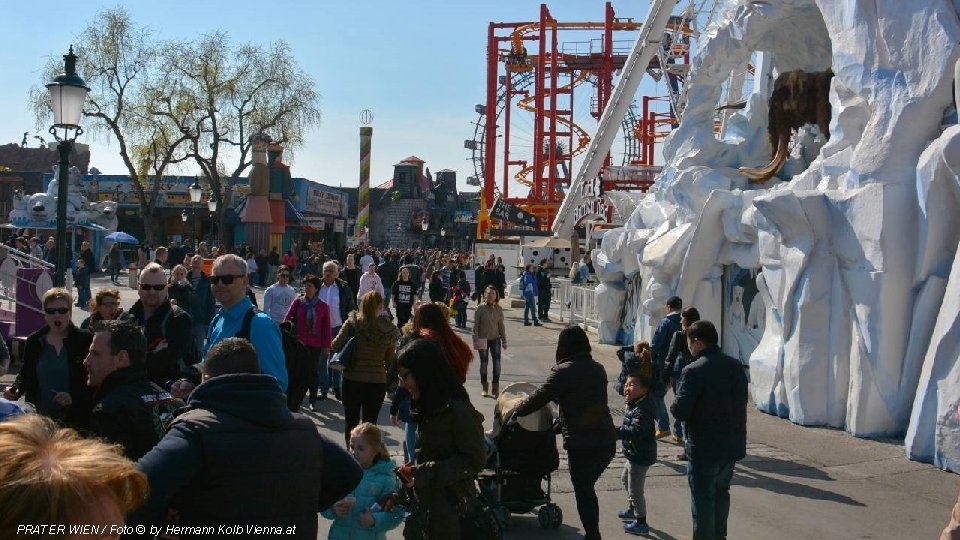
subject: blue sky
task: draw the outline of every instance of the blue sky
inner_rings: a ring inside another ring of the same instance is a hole
[[[234,43],[249,42],[265,44],[278,39],[288,40],[300,66],[313,77],[321,94],[322,125],[306,135],[306,145],[289,158],[293,174],[333,185],[356,186],[359,173],[359,112],[369,108],[374,114],[371,183],[375,185],[392,177],[392,165],[413,153],[426,161],[431,170],[454,169],[462,189],[473,168],[462,142],[473,135],[474,105],[485,101],[487,23],[537,20],[540,2],[526,0],[440,1],[294,1],[264,2],[205,0],[136,1],[124,2],[136,23],[149,26],[157,36],[165,38],[193,38],[220,29],[228,31]],[[0,127],[0,144],[20,141],[24,131],[36,132],[35,122],[26,107],[29,87],[43,83],[41,69],[46,57],[63,55],[75,35],[101,10],[119,5],[115,2],[49,0],[45,2],[4,2],[3,30],[0,34],[0,68],[3,74],[0,97],[4,115]],[[547,3],[554,17],[562,21],[603,21],[604,2],[597,0],[557,0]],[[92,165],[109,174],[124,174],[115,144],[82,136],[80,141],[92,145]],[[618,16],[643,21],[649,3],[619,0],[612,3]],[[50,139],[45,126],[40,133]],[[191,167],[182,174],[195,174]]]

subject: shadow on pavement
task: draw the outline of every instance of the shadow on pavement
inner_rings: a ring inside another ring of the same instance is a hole
[[[743,460],[738,463],[738,467],[751,469],[755,471],[774,473],[784,475],[827,481],[835,481],[830,476],[820,469],[804,464],[772,457],[749,455]]]
[[[746,471],[741,467],[736,468],[732,484],[739,486],[762,489],[776,493],[790,496],[815,500],[836,502],[852,506],[865,507],[866,505],[856,500],[841,494],[807,485],[798,483],[784,481],[770,476],[766,476],[753,471]]]

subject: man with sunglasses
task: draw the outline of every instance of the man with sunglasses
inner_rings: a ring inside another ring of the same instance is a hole
[[[169,302],[167,291],[167,278],[163,269],[158,263],[150,263],[140,273],[138,284],[139,300],[120,319],[132,322],[142,327],[147,343],[147,350],[145,362],[149,378],[152,382],[165,389],[169,389],[196,361],[196,352],[193,334],[193,324],[189,313]]]
[[[237,255],[227,254],[217,258],[214,263],[210,280],[215,298],[221,305],[221,309],[211,324],[204,350],[204,357],[213,345],[227,338],[236,337],[243,330],[244,320],[248,312],[256,309],[247,295],[248,279],[246,262]],[[275,377],[283,391],[287,392],[288,378],[279,327],[266,312],[255,311],[249,325],[249,340],[257,352],[262,372]]]
[[[281,266],[277,275],[277,281],[268,287],[264,293],[263,300],[263,310],[278,324],[284,321],[286,313],[293,301],[297,296],[297,291],[293,287],[289,285],[290,277],[290,270],[284,266]]]

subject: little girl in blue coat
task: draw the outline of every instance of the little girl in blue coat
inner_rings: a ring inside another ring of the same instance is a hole
[[[386,532],[395,528],[403,522],[404,508],[397,506],[386,512],[380,507],[385,496],[395,494],[397,490],[397,482],[394,471],[396,464],[390,457],[383,440],[382,432],[376,425],[366,422],[358,425],[350,433],[350,452],[364,471],[361,481],[352,493],[322,513],[325,518],[333,520],[328,535],[329,540],[385,540]]]

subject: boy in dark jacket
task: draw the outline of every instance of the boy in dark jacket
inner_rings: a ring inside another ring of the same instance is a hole
[[[621,479],[628,494],[629,507],[618,514],[624,522],[624,532],[633,535],[645,535],[649,533],[649,527],[646,521],[646,510],[644,488],[648,468],[655,463],[657,448],[655,433],[655,424],[656,406],[649,392],[651,384],[650,377],[634,371],[627,376],[623,391],[626,407],[622,426],[618,430],[618,437],[622,442],[626,461]]]

